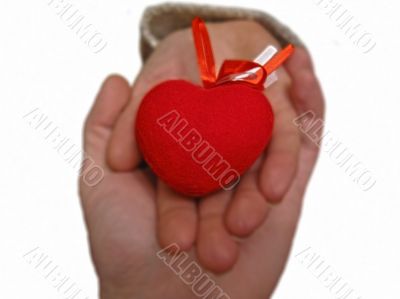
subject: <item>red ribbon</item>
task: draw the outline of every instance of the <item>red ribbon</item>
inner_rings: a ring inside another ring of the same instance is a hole
[[[235,82],[240,82],[248,84],[253,87],[261,90],[264,89],[264,83],[268,75],[270,74],[278,68],[290,57],[294,50],[294,46],[290,44],[271,58],[265,65],[261,65],[252,61],[240,60],[225,60],[222,65],[218,75],[216,75],[215,62],[210,40],[206,26],[204,22],[201,18],[197,17],[192,21],[192,29],[201,79],[205,88],[213,87],[217,85]]]

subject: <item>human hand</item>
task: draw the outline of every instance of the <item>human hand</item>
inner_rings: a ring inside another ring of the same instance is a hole
[[[304,191],[318,152],[316,146],[301,136],[291,122],[298,112],[311,109],[321,118],[323,107],[322,96],[315,78],[308,54],[299,48],[287,64],[287,72],[279,70],[279,81],[266,91],[276,114],[275,132],[267,151],[244,177],[235,190],[230,192],[222,191],[201,199],[198,207],[194,201],[177,194],[160,182],[155,186],[146,172],[138,168],[140,157],[133,135],[134,117],[143,95],[156,84],[167,79],[185,79],[199,84],[197,66],[190,31],[184,30],[168,36],[159,46],[145,65],[132,91],[124,79],[113,76],[106,81],[88,118],[85,129],[85,149],[105,170],[104,180],[93,189],[81,182],[81,195],[90,238],[93,257],[104,298],[141,298],[138,294],[152,298],[189,298],[188,287],[176,281],[173,273],[157,260],[156,253],[158,249],[156,230],[162,247],[176,242],[183,249],[189,250],[196,241],[197,258],[203,266],[217,272],[227,270],[235,264],[234,268],[224,275],[214,277],[232,298],[260,298],[271,293],[283,269],[297,222]],[[232,22],[208,26],[216,56],[217,66],[226,58],[252,59],[267,43],[277,44],[275,40],[257,24],[249,22]],[[249,235],[256,230],[254,234],[242,241],[235,240],[232,235],[241,237]],[[271,208],[267,202],[277,202],[283,200],[281,204]],[[170,293],[166,294],[163,286],[169,286]],[[162,292],[157,294],[156,284]]]

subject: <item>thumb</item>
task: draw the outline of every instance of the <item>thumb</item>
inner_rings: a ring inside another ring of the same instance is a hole
[[[93,159],[94,159],[97,164],[103,167],[106,167],[106,150],[111,134],[113,128],[121,112],[128,101],[130,90],[129,85],[125,79],[116,75],[112,75],[107,78],[102,85],[95,101],[86,119],[84,129],[84,147],[85,153]]]
[[[136,140],[134,132],[137,112],[143,98],[147,92],[160,83],[168,80],[179,79],[185,79],[192,82],[198,75],[194,58],[194,48],[191,55],[185,54],[179,55],[170,42],[171,38],[167,38],[161,43],[153,54],[146,62],[135,82],[131,98],[128,104],[117,121],[112,133],[107,155],[108,163],[113,170],[120,171],[127,171],[135,169],[141,161],[141,157]]]

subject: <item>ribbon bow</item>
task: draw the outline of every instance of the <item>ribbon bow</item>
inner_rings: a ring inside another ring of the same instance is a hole
[[[192,21],[192,28],[201,79],[205,88],[210,88],[222,84],[237,82],[242,82],[248,84],[252,87],[262,90],[264,89],[264,83],[268,75],[270,74],[282,65],[290,56],[294,52],[294,47],[291,43],[271,58],[264,66],[252,61],[240,60],[225,60],[222,65],[217,77],[216,73],[214,57],[208,32],[204,22],[201,18],[197,17]]]

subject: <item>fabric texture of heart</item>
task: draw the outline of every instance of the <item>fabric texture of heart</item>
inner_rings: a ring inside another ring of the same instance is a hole
[[[240,180],[240,176],[254,163],[266,146],[271,136],[274,118],[270,103],[261,91],[250,87],[242,83],[230,83],[206,89],[183,80],[165,81],[153,88],[144,98],[138,110],[136,125],[136,138],[144,159],[159,178],[179,193],[191,196],[202,196],[222,188],[230,189]]]

